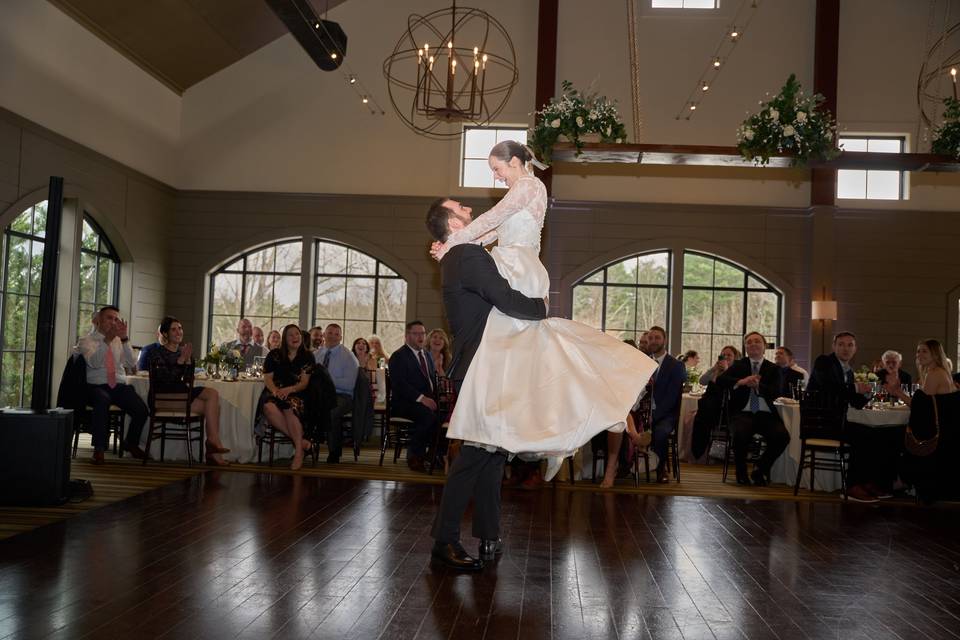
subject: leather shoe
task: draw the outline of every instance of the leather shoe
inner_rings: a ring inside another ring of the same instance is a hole
[[[148,459],[147,455],[139,446],[135,445],[124,444],[124,450],[128,452],[132,458],[139,459],[139,460]]]
[[[658,467],[656,472],[657,478],[657,483],[662,484],[668,484],[670,481],[669,475],[664,464],[663,466]]]
[[[96,450],[93,455],[92,462],[95,465],[103,465],[105,462],[104,455],[104,451]]]
[[[433,547],[431,554],[432,558],[449,568],[461,571],[477,571],[483,568],[483,561],[470,557],[460,543],[444,543],[436,542]]]
[[[761,469],[755,468],[751,474],[751,478],[752,482],[755,486],[766,486],[768,483],[764,473]]]
[[[503,553],[503,544],[502,539],[499,538],[495,539],[482,539],[479,545],[478,554],[481,560],[492,560],[494,557]]]
[[[737,484],[745,486],[751,486],[750,479],[745,475],[739,475],[738,473],[736,480]]]

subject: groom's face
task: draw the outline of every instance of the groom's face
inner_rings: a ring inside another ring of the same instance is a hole
[[[444,207],[451,211],[453,215],[449,220],[448,225],[451,233],[466,226],[472,221],[472,208],[464,205],[458,201],[452,200],[448,200],[444,202]]]

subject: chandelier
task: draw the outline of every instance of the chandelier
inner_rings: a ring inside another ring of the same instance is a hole
[[[514,46],[503,25],[484,10],[466,7],[458,8],[454,2],[451,7],[423,15],[415,14],[408,15],[406,32],[400,37],[392,54],[384,60],[383,69],[390,99],[394,109],[407,126],[422,135],[442,139],[460,136],[460,130],[451,131],[441,125],[464,122],[479,125],[489,124],[504,108],[519,77]]]

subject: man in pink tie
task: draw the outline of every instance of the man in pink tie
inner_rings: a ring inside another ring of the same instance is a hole
[[[88,401],[92,407],[91,426],[95,464],[103,464],[105,451],[109,441],[108,416],[110,406],[115,405],[124,411],[131,419],[123,446],[134,458],[142,459],[146,456],[139,446],[141,433],[148,416],[148,409],[132,387],[126,384],[125,367],[136,368],[136,363],[129,342],[126,323],[121,318],[116,306],[104,306],[98,313],[98,329],[81,338],[78,345],[78,352],[85,358],[88,390]]]

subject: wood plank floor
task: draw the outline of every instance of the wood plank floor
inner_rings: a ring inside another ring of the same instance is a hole
[[[514,638],[533,639],[656,638],[848,638],[869,639],[960,638],[960,509],[871,506],[812,501],[747,500],[582,491],[504,491],[503,518],[504,556],[477,575],[459,575],[429,564],[429,529],[442,488],[437,485],[282,474],[210,471],[0,542],[0,638],[284,638]]]

